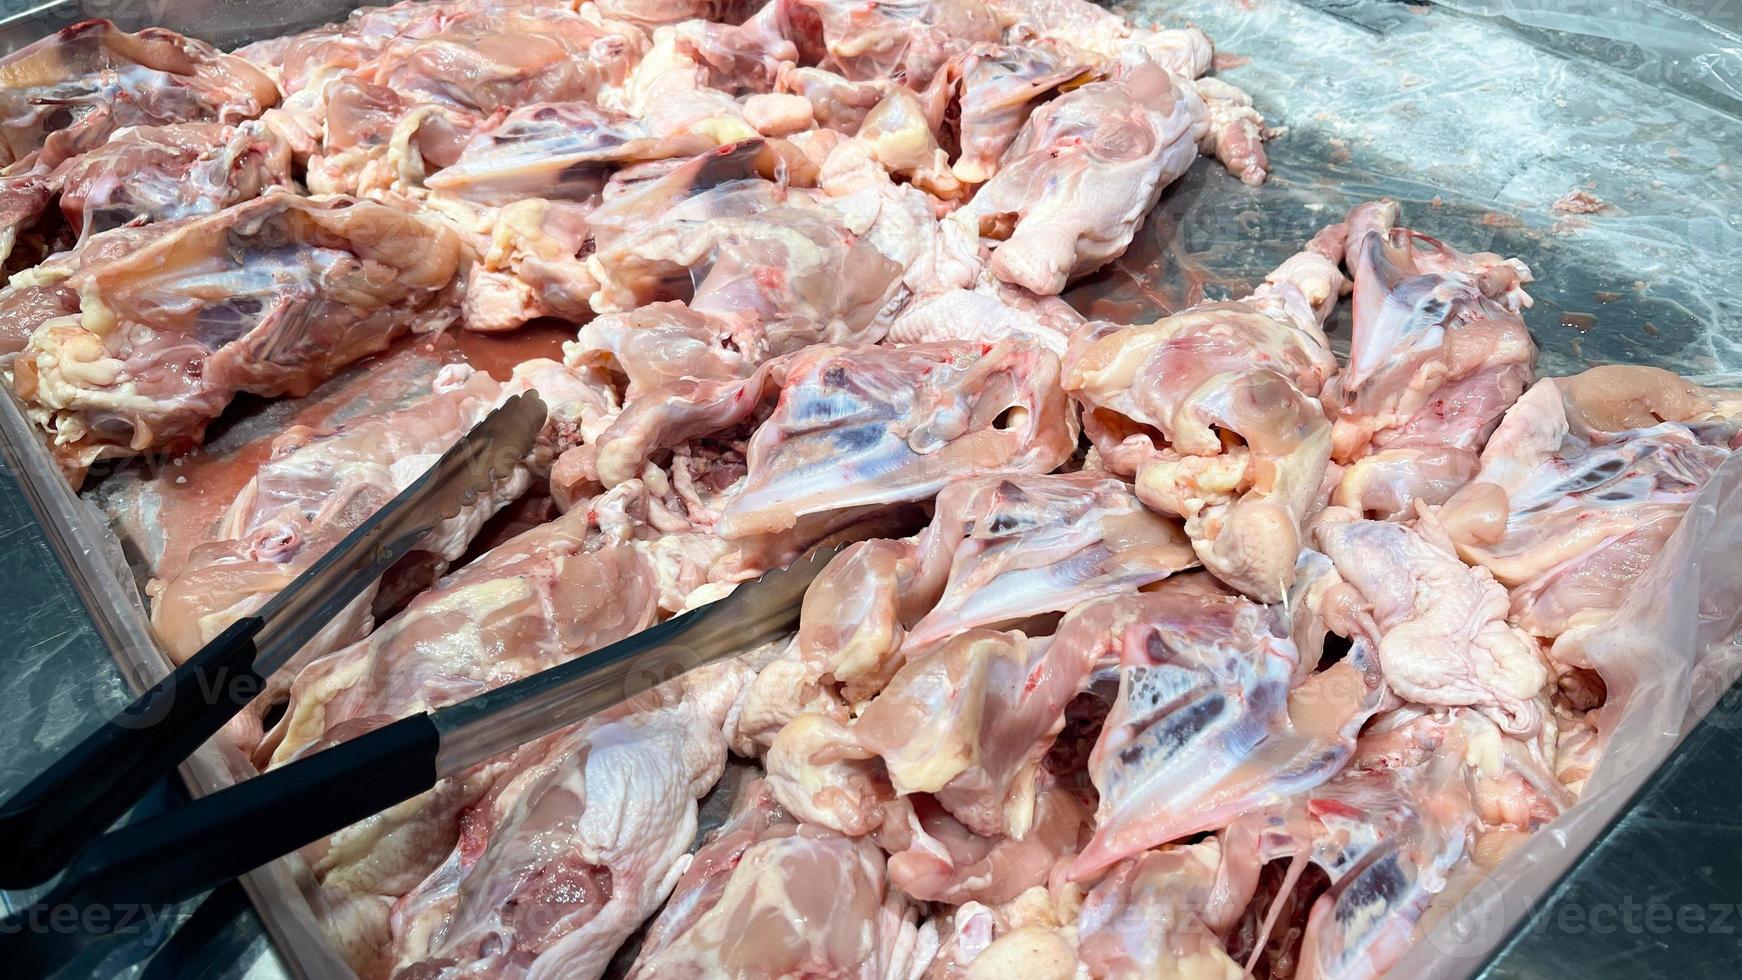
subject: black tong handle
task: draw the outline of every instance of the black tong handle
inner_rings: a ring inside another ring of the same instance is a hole
[[[42,900],[0,922],[0,961],[20,975],[47,975],[104,935],[98,931],[43,928],[57,916],[78,921],[120,922],[127,913],[185,900],[363,819],[413,797],[435,785],[439,733],[428,715],[419,713],[160,815],[99,837],[76,857],[61,884]],[[90,916],[91,909],[103,909],[103,916]]]
[[[253,667],[257,652],[254,639],[265,623],[252,615],[235,622],[218,637],[56,761],[0,807],[0,839],[8,842],[9,860],[0,863],[0,889],[19,889],[38,885],[54,876],[85,845],[111,826],[136,803],[156,780],[175,769],[184,759],[220,729],[260,692],[263,678]]]

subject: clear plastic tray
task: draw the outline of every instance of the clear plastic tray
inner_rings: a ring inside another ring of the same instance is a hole
[[[1665,5],[1637,1],[1623,14],[1596,0],[1451,0],[1439,6],[1358,0],[1187,0],[1129,7],[1138,19],[1198,23],[1217,41],[1219,74],[1248,89],[1278,134],[1269,146],[1275,176],[1261,188],[1245,188],[1204,160],[1167,193],[1127,255],[1066,294],[1087,314],[1132,321],[1245,289],[1355,201],[1383,194],[1405,202],[1405,223],[1459,246],[1521,256],[1537,274],[1528,321],[1542,350],[1541,373],[1571,373],[1600,362],[1649,363],[1713,379],[1742,370],[1742,217],[1729,152],[1742,143],[1742,39]],[[1654,771],[1716,691],[1729,661],[1710,657],[1641,686],[1624,733],[1575,814],[1540,834],[1399,967],[1398,976],[1454,976],[1472,973]],[[136,688],[163,675],[169,666],[152,643],[138,589],[158,551],[125,506],[141,483],[138,469],[97,481],[78,496],[67,487],[9,395],[0,399],[0,445],[117,665]],[[1637,634],[1687,655],[1734,650],[1735,610],[1741,609],[1742,463],[1732,461],[1690,517],[1648,585],[1678,600],[1641,609]],[[102,0],[48,4],[0,23],[0,47],[11,49],[86,16],[109,16],[132,28],[156,23],[228,46],[331,21],[356,4],[319,0],[287,8],[238,0]],[[276,865],[249,876],[246,885],[290,970],[303,977],[343,977],[349,972],[327,948],[288,872]],[[210,745],[190,759],[183,772],[197,795],[228,785],[242,761]],[[249,403],[230,431],[267,433],[297,408]],[[1556,201],[1578,189],[1603,202],[1597,214],[1556,209]],[[1333,321],[1333,337],[1346,346],[1346,322]]]

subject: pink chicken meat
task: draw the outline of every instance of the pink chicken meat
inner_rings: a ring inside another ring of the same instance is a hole
[[[1742,394],[1635,367],[1536,381],[1522,261],[1461,250],[1403,226],[1394,201],[1361,202],[1259,282],[1144,323],[1065,291],[1120,261],[1167,190],[1205,155],[1209,181],[1265,181],[1265,120],[1196,26],[1139,22],[1088,0],[438,0],[359,10],[342,22],[226,53],[167,32],[84,22],[0,61],[0,254],[15,273],[0,294],[0,369],[68,474],[97,486],[234,428],[260,398],[305,398],[319,425],[265,433],[272,449],[225,512],[151,588],[153,624],[173,660],[267,601],[513,391],[538,389],[552,414],[516,471],[418,545],[422,554],[336,616],[229,733],[259,768],[284,767],[410,713],[442,707],[582,656],[725,594],[820,543],[845,545],[804,595],[795,633],[665,682],[615,708],[447,777],[428,792],[301,849],[288,867],[337,953],[365,980],[507,977],[1372,977],[1384,974],[1470,887],[1571,806],[1596,768],[1627,683],[1592,644],[1741,440]],[[334,388],[375,396],[373,356],[432,367],[385,403],[329,409]],[[1352,294],[1350,357],[1333,355],[1335,305]],[[730,794],[749,771],[723,828],[697,839]]]
[[[1464,254],[1418,231],[1395,227],[1400,208],[1394,202],[1380,201],[1356,206],[1345,221],[1346,263],[1353,286],[1354,328],[1348,365],[1326,389],[1326,402],[1334,409],[1333,458],[1345,468],[1332,500],[1371,516],[1387,519],[1413,517],[1415,503],[1440,504],[1475,474],[1477,453],[1504,413],[1530,382],[1536,350],[1519,312],[1531,302],[1523,287],[1532,277],[1523,263],[1488,253]]]

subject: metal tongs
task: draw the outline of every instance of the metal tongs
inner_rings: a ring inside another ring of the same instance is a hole
[[[671,665],[684,671],[732,656],[795,629],[805,590],[840,548],[816,548],[788,566],[741,585],[728,595],[578,658],[461,702],[400,720],[272,770],[160,816],[116,830],[91,842],[72,862],[62,883],[38,903],[0,923],[0,957],[44,969],[64,961],[94,938],[81,933],[38,935],[21,944],[12,938],[29,932],[28,922],[57,907],[134,906],[175,902],[195,895],[430,789],[441,779],[629,699],[672,678]],[[125,745],[139,722],[117,718],[118,733],[106,736],[102,756],[83,744],[6,806],[7,829],[45,799],[38,785],[73,790],[62,770],[75,760],[82,772],[121,756],[109,745]],[[125,759],[151,759],[189,751],[223,724],[221,720],[149,751],[126,750]],[[90,798],[100,798],[115,817],[125,808],[118,791],[84,793],[80,803],[54,807],[63,819]],[[138,797],[148,778],[115,774],[126,782],[128,802]],[[227,719],[248,699],[225,703]],[[48,838],[46,826],[35,824],[32,829]],[[261,656],[241,660],[259,666]]]
[[[427,472],[320,558],[255,613],[237,621],[0,806],[0,839],[8,842],[8,860],[0,864],[0,888],[13,889],[35,886],[55,875],[85,845],[129,810],[156,780],[170,772],[244,708],[261,690],[264,682],[367,587],[442,522],[453,517],[527,456],[548,414],[536,393],[512,395],[456,442]]]

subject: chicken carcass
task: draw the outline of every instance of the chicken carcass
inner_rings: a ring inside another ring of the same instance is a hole
[[[1385,688],[1371,652],[1358,643],[1344,660],[1318,672],[1291,639],[1282,609],[1261,607],[1239,597],[1165,587],[1155,593],[1082,606],[1060,627],[1059,643],[1075,618],[1073,642],[1098,655],[1114,655],[1120,666],[1118,692],[1087,764],[1100,798],[1095,834],[1073,866],[1073,876],[1086,879],[1144,849],[1223,826],[1241,813],[1319,784],[1335,775],[1352,755],[1356,733],[1378,708]]]
[[[1002,469],[1044,473],[1066,460],[1076,443],[1076,422],[1057,387],[1057,358],[1032,344],[1008,341],[996,345],[940,344],[901,348],[813,346],[767,363],[742,382],[677,382],[633,401],[598,440],[594,465],[599,480],[610,487],[634,476],[653,452],[743,426],[772,395],[774,409],[756,426],[746,449],[746,476],[729,491],[716,528],[720,534],[750,551],[786,553],[795,537],[813,540],[870,508],[926,499],[956,479]]]
[[[1438,528],[1361,519],[1348,509],[1332,507],[1321,516],[1313,531],[1319,546],[1346,581],[1336,602],[1350,602],[1354,631],[1374,643],[1387,685],[1404,698],[1423,705],[1467,705],[1481,709],[1509,734],[1526,735],[1536,732],[1543,719],[1539,700],[1549,676],[1536,640],[1505,621],[1508,606],[1506,590],[1487,569],[1463,564]]]
[[[75,273],[88,272],[104,264],[125,259],[152,242],[169,234],[185,222],[167,221],[134,226],[125,226],[86,236],[67,250],[53,254],[36,266],[15,274],[0,293],[0,362],[9,380],[14,360],[29,346],[31,336],[45,323],[67,317],[77,318],[80,311],[79,291],[69,281]]]
[[[915,92],[924,91],[951,58],[976,42],[999,42],[1002,28],[993,9],[981,0],[872,0],[866,3],[849,0],[791,0],[792,7],[817,21],[829,65],[851,80],[887,79]],[[810,44],[799,44],[801,51]]]
[[[594,101],[607,86],[621,85],[647,45],[646,33],[634,25],[583,16],[560,5],[483,5],[442,18],[437,30],[400,33],[382,45],[379,55],[359,66],[358,76],[422,102],[433,102],[480,114],[541,102]]]
[[[624,379],[623,400],[628,403],[665,385],[684,381],[727,382],[749,376],[755,367],[740,352],[716,343],[718,322],[678,301],[649,304],[623,314],[606,314],[584,324],[576,340],[564,347],[567,363],[604,370]]]
[[[513,538],[448,577],[362,641],[312,662],[297,675],[285,715],[262,743],[259,754],[279,765],[412,713],[455,702],[581,655],[653,624],[670,592],[686,592],[702,582],[691,566],[672,562],[684,545],[683,534],[658,537],[631,513],[641,488],[627,487]],[[312,897],[329,935],[353,962],[368,958],[386,937],[388,908],[433,870],[458,837],[457,815],[482,797],[505,762],[494,759],[438,784],[434,789],[302,850],[315,882]]]
[[[1300,933],[1296,978],[1367,980],[1385,975],[1434,918],[1455,902],[1481,874],[1475,864],[1483,823],[1472,787],[1490,761],[1494,725],[1472,712],[1452,717],[1424,716],[1404,727],[1412,732],[1404,738],[1421,751],[1404,758],[1365,758],[1327,784],[1272,812],[1259,811],[1242,818],[1222,834],[1224,845],[1262,861],[1285,856],[1315,862],[1329,876],[1330,888],[1314,900]]]
[[[340,367],[382,349],[407,329],[438,329],[451,315],[448,290],[459,264],[459,241],[447,229],[380,204],[342,199],[317,201],[279,192],[180,225],[131,254],[78,269],[64,283],[79,294],[79,315],[56,318],[39,326],[14,364],[15,387],[40,425],[52,434],[54,449],[70,472],[79,472],[101,457],[184,448],[200,440],[205,426],[238,394],[304,394]]]
[[[52,200],[58,182],[54,171],[101,145],[123,127],[199,122],[233,124],[257,117],[278,101],[279,91],[268,76],[242,59],[221,53],[199,41],[154,27],[131,35],[102,20],[88,20],[65,28],[0,60],[0,214],[0,261],[9,256],[22,230],[33,224]]]
[[[588,416],[601,410],[603,396],[592,381],[548,360],[531,360],[518,365],[506,387],[463,365],[449,365],[436,374],[429,394],[398,410],[357,418],[330,430],[296,426],[274,439],[269,455],[224,515],[209,539],[193,548],[181,570],[166,581],[152,582],[152,627],[168,655],[180,663],[232,623],[252,613],[406,487],[508,394],[537,389],[549,408],[548,424],[526,466],[516,467],[419,544],[418,552],[435,560],[423,570],[434,577],[462,556],[488,517],[522,494],[555,454],[581,440]],[[278,703],[304,664],[364,637],[372,626],[373,585],[336,616],[271,678],[231,731],[239,745],[252,752],[261,714]]]
[[[1037,108],[1004,154],[999,170],[966,205],[949,218],[996,242],[990,268],[1000,279],[1043,295],[1058,294],[1072,277],[1091,272],[1124,252],[1142,220],[1166,186],[1183,174],[1196,157],[1209,123],[1205,107],[1195,90],[1159,66],[1142,58],[1121,66],[1111,77],[1079,87]]]
[[[954,483],[939,493],[933,523],[916,547],[920,557],[934,566],[925,573],[941,586],[936,598],[908,632],[904,644],[916,649],[975,627],[1002,626],[1049,613],[1062,613],[1092,598],[1136,592],[1194,564],[1175,525],[1146,512],[1123,482],[1089,474],[1020,475],[1010,473]]]
[[[633,633],[656,621],[672,588],[684,593],[702,584],[700,578],[674,584],[661,580],[672,572],[658,565],[682,543],[678,534],[661,536],[631,511],[647,507],[645,488],[632,483],[503,544],[454,573],[360,643],[317,660],[296,677],[291,706],[263,748],[277,765],[378,722],[463,699]]]
[[[972,629],[909,659],[852,725],[852,737],[883,761],[895,793],[928,793],[968,829],[982,836],[1025,835],[1034,819],[1037,770],[1062,722],[1066,705],[1079,691],[1091,665],[1083,647],[1054,637],[1025,637],[1021,632]],[[779,770],[771,760],[770,775]]]
[[[547,315],[583,322],[592,316],[591,301],[600,284],[585,258],[596,246],[592,216],[608,177],[617,166],[692,155],[714,147],[713,139],[689,134],[657,135],[635,120],[609,113],[585,103],[546,103],[520,107],[491,123],[477,127],[452,161],[423,179],[431,208],[476,234],[478,258],[469,271],[463,323],[467,329],[486,331],[514,329],[530,319]]]
[[[697,800],[718,780],[727,760],[721,725],[744,673],[740,664],[729,663],[692,672],[576,726],[517,750],[485,797],[461,816],[461,838],[446,861],[394,906],[393,977],[403,980],[457,980],[464,977],[599,977],[619,945],[666,899],[684,869],[697,828]]]
[[[1346,466],[1332,501],[1380,519],[1411,518],[1415,503],[1440,504],[1474,475],[1480,446],[1531,380],[1536,350],[1518,310],[1532,302],[1522,288],[1532,277],[1523,263],[1488,253],[1463,254],[1417,231],[1394,227],[1400,210],[1395,202],[1382,200],[1359,205],[1346,218],[1347,264],[1353,283],[1354,326],[1349,364],[1324,392],[1334,417],[1333,458]]]
[[[430,174],[424,183],[429,189],[482,204],[505,205],[529,197],[551,200],[588,201],[599,195],[613,166],[671,157],[688,157],[715,148],[715,141],[657,134],[636,120],[610,113],[585,102],[533,104],[517,108],[471,134],[455,160]]]
[[[420,198],[423,178],[432,170],[455,163],[470,133],[482,124],[477,114],[435,103],[415,103],[393,89],[345,74],[322,88],[325,128],[318,145],[308,150],[305,180],[311,192],[354,195],[389,201],[408,201]]]
[[[936,951],[935,930],[917,923],[917,908],[890,883],[884,855],[869,839],[850,837],[794,821],[753,784],[740,814],[698,852],[663,912],[652,923],[638,959],[628,975],[633,978],[677,978],[812,975],[890,980],[919,975]]]
[[[1251,887],[1233,881],[1223,865],[1234,858],[1224,857],[1224,843],[1213,838],[1194,844],[1169,846],[1144,853],[1112,869],[1085,897],[1076,922],[1078,953],[1090,976],[1105,977],[1165,976],[1233,980],[1245,974],[1224,949],[1224,941],[1251,897]]]
[[[991,838],[1032,824],[1038,763],[1062,725],[1066,704],[1082,688],[1098,649],[1090,644],[985,629],[1034,621],[1050,632],[1047,618],[1097,596],[1131,594],[1191,564],[1191,555],[1176,527],[1144,510],[1122,483],[1086,475],[999,474],[954,484],[940,493],[932,525],[914,539],[866,541],[849,547],[823,571],[806,595],[796,645],[758,674],[740,729],[751,741],[771,745],[766,762],[775,793],[790,810],[845,833],[866,833],[880,820],[880,805],[895,794],[935,793],[939,804],[974,833]],[[845,705],[820,693],[838,688],[840,698],[859,706],[849,731]]]
[[[274,133],[254,121],[234,127],[215,123],[193,123],[122,129],[105,144],[61,166],[50,179],[60,192],[60,206],[75,233],[99,232],[127,224],[209,214],[257,197],[273,188],[291,187],[290,150]]]
[[[1100,61],[1114,61],[1134,53],[1142,55],[1183,78],[1196,79],[1210,70],[1214,51],[1209,37],[1197,28],[1157,29],[1134,26],[1124,17],[1088,0],[987,0],[1010,26],[1005,35],[1013,41],[1027,43],[1036,39],[1062,42]]]
[[[1480,565],[1511,590],[1511,620],[1535,636],[1556,641],[1550,656],[1583,667],[1575,642],[1559,643],[1564,634],[1602,623],[1620,604],[1628,587],[1650,565],[1705,482],[1742,443],[1742,401],[1735,392],[1701,388],[1659,369],[1633,366],[1595,368],[1575,377],[1543,379],[1516,401],[1482,451],[1480,470],[1435,514],[1465,559]]]
[[[254,118],[278,102],[279,91],[270,78],[243,59],[221,53],[203,42],[154,27],[130,34],[103,20],[86,20],[8,55],[0,65],[0,163],[9,167],[27,159],[50,169],[103,143],[115,130],[129,126],[208,121],[231,124]]]
[[[1075,58],[1073,52],[1058,45],[1041,43],[1019,46],[980,44],[961,55],[951,67],[958,76],[959,107],[958,126],[960,153],[951,170],[957,179],[968,184],[982,184],[995,174],[1002,158],[1036,107],[1059,87],[1087,75],[1092,69]]]
[[[1062,877],[1080,847],[1091,816],[1074,794],[1046,775],[1034,789],[1033,817],[1026,827],[1013,829],[1012,833],[991,837],[976,834],[925,793],[901,798],[892,804],[874,839],[889,855],[889,874],[900,891],[914,899],[958,905],[968,902],[1003,904],[1032,888]]]
[[[1337,366],[1321,326],[1344,285],[1336,266],[1343,241],[1333,227],[1277,269],[1252,296],[1239,302],[1205,304],[1147,325],[1121,328],[1102,324],[1077,332],[1064,366],[1064,387],[1084,408],[1084,427],[1104,466],[1136,481],[1138,496],[1160,512],[1181,517],[1205,566],[1233,587],[1261,601],[1278,602],[1289,587],[1304,540],[1304,524],[1318,504],[1331,450],[1332,430],[1316,397]]]
[[[655,300],[680,300],[715,322],[723,340],[756,363],[810,344],[868,342],[879,339],[886,325],[877,319],[899,288],[903,254],[886,254],[870,227],[850,227],[850,215],[769,180],[729,180],[649,214],[642,199],[665,191],[655,187],[615,206],[612,213],[641,211],[635,227],[622,234],[601,233],[588,266],[600,285],[591,305],[600,313],[623,312]],[[733,153],[754,152],[762,140],[747,146],[720,149],[721,166]],[[677,174],[659,183],[676,184]]]
[[[490,410],[501,392],[497,382],[462,366],[451,366],[436,376],[430,395],[401,410],[363,418],[330,431],[297,426],[274,439],[269,456],[224,515],[210,540],[195,547],[180,571],[167,581],[153,583],[152,626],[165,650],[176,663],[188,658],[232,623],[252,613],[420,475],[435,459]],[[307,662],[362,638],[373,624],[370,611],[375,589],[370,587],[335,617],[276,674],[254,705],[263,711]],[[421,548],[447,562],[458,558],[480,525],[498,508],[524,491],[530,481],[526,471],[517,469],[461,514],[443,524]]]

